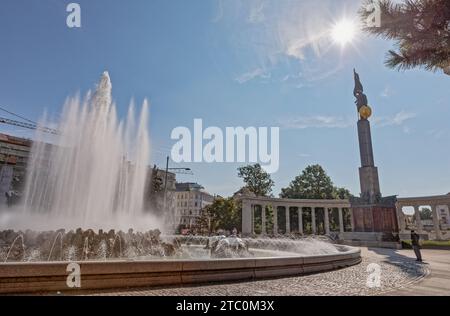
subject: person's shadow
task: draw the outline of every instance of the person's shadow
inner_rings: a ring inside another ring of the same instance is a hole
[[[416,258],[412,249],[411,248],[412,257],[406,256],[400,253],[397,249],[381,248],[368,247],[368,251],[371,251],[386,258],[382,261],[386,263],[394,266],[400,269],[404,272],[413,277],[417,277],[418,276],[417,272],[423,270],[425,266],[429,264],[425,262],[420,262],[416,261]]]

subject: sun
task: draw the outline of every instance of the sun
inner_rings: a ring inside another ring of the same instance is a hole
[[[331,33],[331,37],[333,41],[343,46],[348,45],[346,44],[352,43],[355,37],[357,30],[356,24],[352,21],[351,20],[343,19],[335,24],[332,28]]]

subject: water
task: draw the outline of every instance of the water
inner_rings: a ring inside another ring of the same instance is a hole
[[[4,260],[4,262],[7,262],[11,254],[14,249],[14,247],[16,243],[20,238],[21,242],[22,259],[23,260],[25,256],[25,248],[23,235],[18,235],[14,240],[11,245],[8,251]]]
[[[116,107],[112,100],[112,86],[109,75],[104,72],[94,94],[89,92],[83,100],[78,97],[69,98],[65,103],[61,117],[56,127],[60,134],[53,138],[52,147],[47,143],[49,135],[37,132],[28,166],[28,171],[23,204],[20,208],[8,213],[3,212],[0,218],[0,229],[8,228],[46,230],[63,228],[74,229],[79,227],[97,229],[106,227],[120,229],[132,228],[146,230],[161,226],[157,219],[145,212],[144,198],[150,161],[150,144],[148,128],[148,102],[144,101],[138,118],[136,120],[133,103],[130,105],[126,121],[120,121],[117,116]],[[46,126],[54,126],[45,119],[42,124]]]
[[[49,262],[52,257],[53,251],[55,246],[58,239],[59,237],[60,245],[60,256],[62,259],[63,255],[63,236],[62,232],[58,232],[56,235],[49,253],[48,260]]]
[[[68,99],[56,128],[60,132],[49,146],[48,135],[37,132],[28,166],[23,205],[9,212],[0,212],[0,259],[4,262],[25,261],[78,260],[102,260],[124,258],[142,259],[149,258],[217,258],[245,257],[295,253],[305,255],[335,253],[340,251],[334,245],[318,240],[241,239],[234,237],[169,237],[162,239],[159,232],[150,230],[163,227],[163,220],[158,220],[146,210],[145,197],[148,185],[150,150],[148,126],[148,103],[144,100],[138,120],[135,116],[133,103],[129,108],[126,121],[119,121],[112,99],[112,87],[109,75],[104,72],[94,94],[88,93],[83,101],[78,97]],[[43,120],[43,126],[52,126],[49,121]],[[107,234],[105,228],[111,229]]]

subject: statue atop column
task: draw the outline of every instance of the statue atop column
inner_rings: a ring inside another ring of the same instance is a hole
[[[367,97],[364,93],[364,89],[359,76],[359,75],[354,68],[354,77],[355,85],[353,93],[356,99],[355,103],[356,103],[358,114],[360,115],[360,119],[364,119],[366,120],[371,116],[372,112],[372,111],[369,105],[368,106],[368,101]]]

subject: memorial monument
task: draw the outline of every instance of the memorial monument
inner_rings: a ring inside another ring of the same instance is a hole
[[[395,204],[396,202],[396,196],[382,197],[379,183],[378,170],[374,163],[374,159],[369,117],[370,118],[372,114],[372,110],[368,104],[368,100],[358,74],[354,69],[354,74],[355,86],[354,91],[359,119],[357,125],[360,151],[361,163],[359,171],[361,194],[359,198],[355,197],[350,199],[350,202],[353,215],[353,232],[398,232],[398,227]]]

